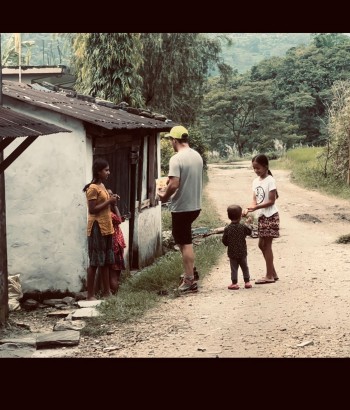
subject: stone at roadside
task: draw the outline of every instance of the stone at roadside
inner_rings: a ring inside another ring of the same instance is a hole
[[[82,330],[86,325],[86,322],[82,320],[74,320],[76,321],[68,320],[59,320],[55,325],[53,329],[55,331],[73,330],[78,331]]]
[[[37,349],[42,349],[46,347],[51,347],[74,346],[79,344],[80,336],[80,332],[72,330],[68,330],[66,331],[58,331],[47,333],[37,334]]]
[[[85,300],[87,296],[87,292],[85,291],[81,292],[78,292],[74,294],[75,300],[77,301],[81,300]]]
[[[14,343],[7,343],[0,345],[0,358],[30,358],[36,350],[35,347],[23,347]]]
[[[94,308],[82,308],[77,310],[71,315],[73,321],[74,320],[83,318],[96,317],[102,315]]]
[[[73,297],[67,296],[65,297],[61,300],[61,303],[65,303],[67,305],[73,305],[75,303],[75,299]]]
[[[63,299],[47,299],[42,302],[44,305],[48,305],[54,307],[56,307],[56,305],[66,304],[63,301]]]
[[[307,341],[297,344],[297,347],[304,347],[309,345],[313,345],[315,343],[312,341]]]
[[[101,304],[103,302],[100,300],[93,300],[89,301],[85,300],[83,301],[78,301],[77,303],[80,308],[89,308],[97,306]]]
[[[19,346],[27,348],[28,347],[32,347],[36,348],[36,338],[34,337],[24,337],[20,338],[11,338],[1,339],[0,342],[0,346],[4,344],[15,344]]]
[[[33,299],[28,299],[22,303],[21,306],[23,309],[27,311],[34,310],[39,306],[39,302]]]
[[[49,317],[67,317],[73,311],[69,310],[61,310],[57,311],[50,312],[46,315]]]

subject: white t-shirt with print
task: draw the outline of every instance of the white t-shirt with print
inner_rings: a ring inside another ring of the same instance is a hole
[[[268,202],[269,198],[269,192],[277,189],[275,179],[270,175],[262,179],[258,177],[253,180],[252,189],[255,194],[257,206],[258,205]],[[274,205],[259,209],[258,208],[259,216],[263,215],[269,217],[279,211],[275,203]]]

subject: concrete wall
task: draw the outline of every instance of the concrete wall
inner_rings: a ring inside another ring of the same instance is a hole
[[[85,195],[82,191],[83,186],[91,180],[92,151],[91,142],[86,136],[81,122],[38,108],[15,101],[5,95],[3,105],[14,108],[18,111],[70,129],[72,133],[61,133],[39,137],[5,171],[8,265],[8,275],[19,274],[23,292],[53,290],[80,291],[88,262],[86,228],[87,207]],[[24,138],[16,138],[4,152],[5,158],[22,142]]]
[[[139,214],[136,208],[135,221],[134,244],[137,244],[138,248],[138,263],[139,269],[148,266],[154,262],[156,258],[162,255],[162,242],[161,219],[161,205],[154,206],[156,207],[144,208]]]

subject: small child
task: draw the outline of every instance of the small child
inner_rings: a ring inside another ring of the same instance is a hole
[[[227,209],[228,218],[231,220],[231,223],[225,227],[222,239],[223,244],[228,247],[227,254],[230,260],[231,274],[231,279],[232,283],[227,288],[231,290],[239,290],[238,279],[238,268],[241,267],[245,284],[245,289],[252,288],[250,281],[249,269],[247,262],[247,252],[246,237],[252,234],[252,228],[250,224],[251,218],[247,219],[247,223],[245,224],[240,223],[242,215],[242,208],[237,205],[230,205]]]
[[[111,212],[112,222],[114,229],[113,238],[113,249],[115,260],[115,264],[110,266],[109,274],[110,280],[110,287],[112,294],[116,294],[119,289],[121,271],[125,270],[124,253],[124,249],[126,246],[121,228],[119,226],[124,220],[121,216],[118,208],[116,204],[111,204]],[[108,193],[112,196],[114,195],[112,191],[108,188]],[[118,195],[116,195],[117,199],[120,199]]]

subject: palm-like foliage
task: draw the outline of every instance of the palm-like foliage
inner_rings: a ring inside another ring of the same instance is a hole
[[[131,33],[83,33],[78,35],[74,38],[73,45],[75,52],[75,69],[77,77],[76,90],[80,92],[117,103],[124,101],[133,106],[144,106],[141,91],[142,79],[138,73],[142,60],[142,46],[139,34]]]

